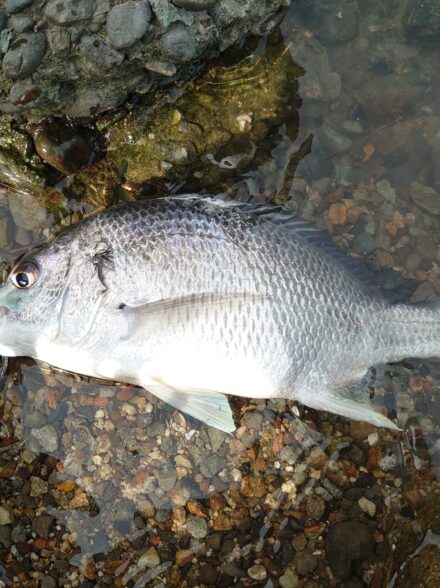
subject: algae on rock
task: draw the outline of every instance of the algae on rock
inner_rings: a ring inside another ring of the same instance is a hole
[[[235,66],[215,69],[192,87],[174,103],[164,103],[146,111],[134,112],[107,130],[108,158],[119,169],[124,169],[124,177],[131,182],[142,183],[158,178],[185,179],[196,172],[202,186],[209,186],[220,178],[223,171],[246,166],[255,154],[255,146],[265,137],[272,126],[283,122],[295,115],[298,106],[297,87],[295,80],[302,72],[292,61],[288,52],[270,45],[261,55],[253,54]]]

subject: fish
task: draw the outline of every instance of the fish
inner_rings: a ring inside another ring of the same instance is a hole
[[[69,372],[140,386],[177,409],[229,434],[236,430],[227,394],[256,399],[283,398],[298,401],[305,406],[396,430],[398,426],[352,390],[364,378],[369,367],[379,363],[399,361],[407,357],[432,357],[439,354],[440,304],[423,305],[395,304],[376,294],[347,262],[348,256],[336,252],[323,241],[322,234],[284,207],[235,202],[225,196],[183,195],[119,205],[91,215],[62,232],[50,242],[23,255],[0,288],[0,354],[4,356],[28,356]]]

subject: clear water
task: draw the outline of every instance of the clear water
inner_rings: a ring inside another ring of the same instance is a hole
[[[231,398],[237,433],[226,436],[172,410],[141,390],[102,383],[55,371],[18,359],[11,364],[0,407],[0,480],[4,480],[2,503],[15,512],[9,528],[22,527],[24,536],[16,541],[0,536],[0,573],[6,572],[11,586],[24,586],[30,575],[41,580],[47,573],[65,586],[179,586],[184,585],[325,587],[330,586],[403,586],[411,564],[426,544],[437,546],[431,558],[439,557],[440,509],[439,368],[437,363],[413,360],[394,366],[376,366],[373,402],[396,419],[405,432],[395,434],[281,401],[262,403]],[[329,231],[337,247],[362,258],[380,285],[399,291],[409,284],[411,300],[418,302],[440,293],[440,202],[438,164],[440,150],[439,55],[435,18],[428,19],[423,28],[412,26],[423,2],[296,1],[269,42],[289,72],[290,88],[272,98],[274,105],[263,139],[233,137],[220,154],[195,158],[188,176],[177,163],[166,174],[143,188],[127,180],[117,194],[124,200],[156,191],[228,190],[238,196],[288,201],[308,220]],[[27,230],[14,223],[11,202],[18,195],[7,189],[1,194],[2,218],[7,219],[7,236],[2,249],[5,262],[103,203],[89,193],[100,188],[98,183],[74,201],[68,183],[59,184],[66,198],[54,214],[53,199],[40,199],[41,222],[32,222]],[[244,67],[224,61],[222,87],[240,117],[239,128],[258,123],[241,90],[256,94],[262,78],[252,68],[266,49],[259,43]],[[370,546],[361,554],[349,549],[360,539],[349,529],[334,543],[327,530],[346,520],[371,528]],[[39,515],[54,517],[46,532],[34,522]],[[199,91],[219,97],[218,89],[207,85]],[[335,563],[335,550],[351,564]],[[35,194],[28,190],[21,197],[35,203]],[[423,585],[437,586],[435,576]],[[165,100],[161,108],[174,109]]]

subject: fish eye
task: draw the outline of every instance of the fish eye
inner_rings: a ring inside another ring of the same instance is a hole
[[[37,265],[33,262],[29,261],[25,261],[16,266],[12,272],[11,277],[12,282],[16,288],[25,289],[32,287],[38,279],[39,275],[39,269]]]

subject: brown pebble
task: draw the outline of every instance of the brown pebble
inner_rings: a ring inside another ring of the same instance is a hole
[[[193,554],[192,550],[188,549],[182,549],[184,550],[179,550],[176,552],[175,561],[177,566],[182,567],[191,562],[192,558],[193,558]]]
[[[226,500],[222,494],[218,493],[214,493],[210,495],[208,499],[209,503],[209,507],[214,511],[219,511],[223,510],[226,506]]]
[[[133,391],[129,388],[124,388],[117,392],[116,396],[117,400],[122,401],[127,401],[131,399],[135,395]]]
[[[219,513],[216,518],[213,519],[213,529],[216,531],[224,531],[222,532],[228,531],[232,529],[232,524],[230,519],[227,515],[223,513]]]
[[[347,223],[347,207],[345,203],[341,202],[337,202],[332,204],[329,208],[327,213],[327,217],[330,223],[334,225],[343,225]]]
[[[262,478],[249,475],[244,478],[243,479],[241,487],[241,493],[248,497],[261,497],[265,495],[267,490],[265,482]]]

